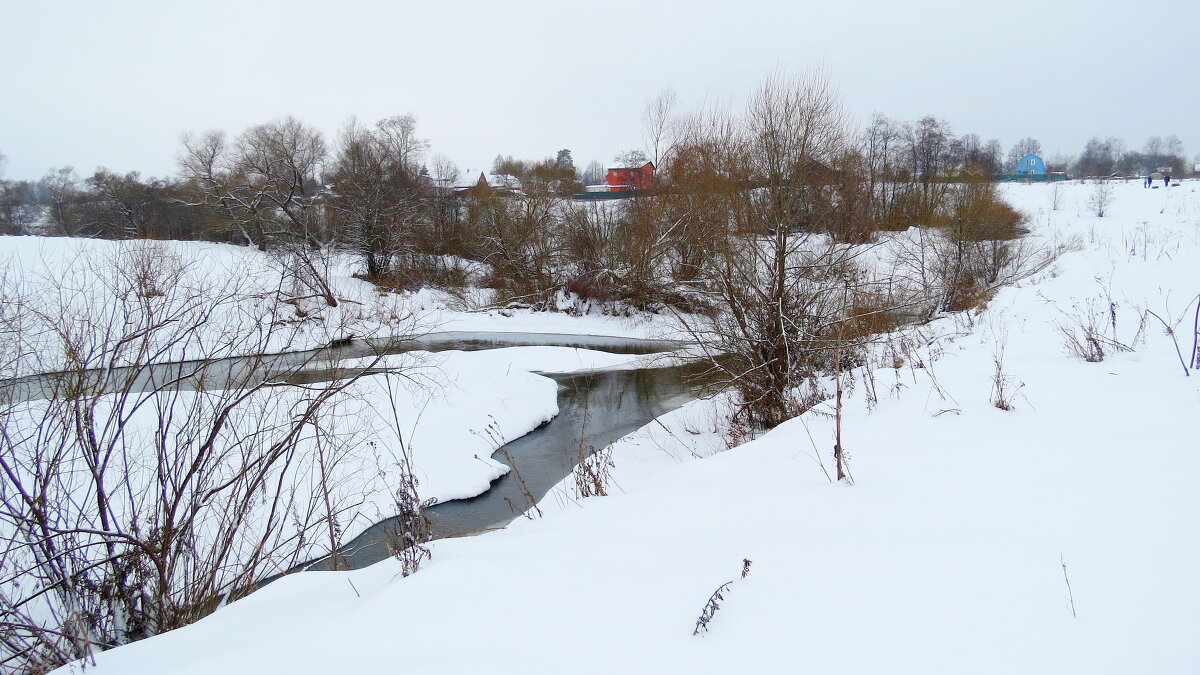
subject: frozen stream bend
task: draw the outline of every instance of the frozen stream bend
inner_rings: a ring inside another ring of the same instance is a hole
[[[535,500],[539,500],[572,471],[579,460],[581,446],[589,455],[696,397],[687,366],[594,372],[552,376],[558,383],[559,414],[546,424],[498,449],[492,458],[508,464],[507,456],[512,458],[516,469],[494,481],[485,493],[469,499],[453,500],[438,504],[428,509],[435,539],[463,535],[504,525],[530,506],[514,473],[518,472]],[[389,528],[394,525],[390,519],[374,525],[344,547],[339,554],[339,566],[355,569],[388,557]],[[308,569],[329,569],[323,561],[304,567]]]

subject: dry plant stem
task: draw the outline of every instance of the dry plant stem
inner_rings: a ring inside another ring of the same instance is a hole
[[[847,473],[845,468],[844,453],[842,442],[843,400],[843,392],[844,388],[841,369],[842,353],[840,345],[835,352],[835,360],[836,366],[835,370],[836,388],[835,417],[835,454],[837,477],[839,482],[847,479]]]
[[[1194,314],[1193,331],[1192,367],[1200,369],[1200,297],[1198,295],[1196,309]]]
[[[1067,568],[1065,561],[1061,553],[1060,555],[1060,561],[1064,574],[1064,578],[1068,591],[1068,596],[1073,618],[1077,618],[1073,594],[1067,573]]]
[[[399,411],[396,405],[396,393],[393,389],[392,378],[395,374],[391,372],[384,374],[392,417],[392,424],[400,454],[395,459],[399,473],[398,485],[395,490],[396,529],[392,534],[393,539],[389,544],[393,555],[401,564],[401,576],[407,576],[416,572],[423,561],[431,558],[431,551],[426,544],[432,539],[432,526],[426,510],[435,503],[436,499],[421,500],[418,491],[419,482],[413,470],[411,449],[407,443],[399,419]]]
[[[709,622],[714,618],[715,614],[720,608],[719,602],[724,600],[723,593],[727,591],[734,582],[732,580],[721,585],[714,591],[705,604],[696,622],[693,633],[693,636],[699,635],[703,632],[707,632]]]
[[[732,580],[723,584],[716,589],[705,604],[695,624],[693,636],[700,635],[707,632],[709,624],[720,607],[719,602],[724,600],[724,595],[737,580]],[[742,568],[740,578],[744,580],[748,574],[752,564],[751,560],[747,558],[742,560]]]
[[[1014,407],[1011,399],[1012,393],[1009,389],[1011,377],[1004,372],[1004,348],[1002,344],[993,355],[994,366],[992,392],[992,403],[996,408],[1006,411],[1012,411]]]
[[[573,471],[576,496],[580,499],[595,496],[606,496],[610,479],[610,470],[614,467],[611,446],[593,453],[592,448],[585,443],[587,422],[590,418],[590,395],[584,391],[584,403],[582,409],[583,420],[577,445],[577,463]]]
[[[536,516],[541,517],[544,515],[524,478],[518,469],[515,460],[509,452],[501,447],[498,451],[505,459],[511,468],[514,476],[518,483],[525,502],[524,508],[519,511],[524,515],[531,520]]]
[[[1180,347],[1178,337],[1176,330],[1177,325],[1172,325],[1156,313],[1151,310],[1146,310],[1146,315],[1151,316],[1158,320],[1162,325],[1165,333],[1170,337],[1185,376],[1190,376],[1191,373],[1188,360],[1185,360]]]

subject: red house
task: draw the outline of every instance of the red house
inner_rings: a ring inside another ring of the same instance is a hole
[[[610,191],[648,190],[652,185],[655,168],[653,162],[647,162],[639,167],[612,167],[607,169],[606,182]]]

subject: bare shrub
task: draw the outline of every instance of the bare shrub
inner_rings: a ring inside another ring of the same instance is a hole
[[[149,240],[135,241],[120,251],[117,263],[122,269],[122,273],[133,282],[136,288],[136,294],[142,298],[150,298],[164,295],[168,289],[179,283],[185,271],[182,261],[170,254],[162,243]]]
[[[1064,346],[1069,353],[1088,362],[1102,362],[1108,354],[1115,352],[1130,352],[1144,328],[1144,320],[1139,325],[1133,339],[1129,343],[1123,342],[1118,338],[1118,305],[1106,291],[1100,297],[1088,298],[1081,302],[1075,302],[1069,312],[1058,308],[1064,320],[1055,322],[1055,326],[1062,337]]]
[[[414,290],[427,287],[440,289],[453,293],[461,292],[472,280],[472,275],[466,263],[461,260],[447,256],[413,253],[395,256],[390,264],[389,271],[373,277],[363,277],[382,289],[394,291]]]
[[[583,300],[606,302],[623,295],[628,269],[621,245],[622,231],[626,228],[618,210],[607,204],[587,204],[569,209],[564,222],[564,252],[570,262],[566,292],[577,294]]]
[[[431,558],[431,552],[427,544],[432,538],[431,522],[426,512],[437,500],[431,499],[421,500],[417,489],[419,481],[413,473],[410,454],[405,449],[398,478],[399,485],[395,490],[395,504],[396,514],[392,521],[393,525],[389,547],[393,556],[401,563],[401,575],[407,576],[416,572],[423,561]]]
[[[395,446],[398,452],[392,451],[399,474],[393,479],[396,485],[394,492],[395,517],[391,521],[391,527],[388,532],[390,553],[401,563],[401,576],[407,576],[416,572],[423,561],[431,558],[431,551],[427,545],[432,538],[432,525],[426,511],[437,502],[434,498],[421,500],[418,490],[419,482],[414,471],[411,448],[406,440],[396,403],[395,386],[406,377],[397,373],[390,372],[383,375],[388,394],[391,417],[391,430],[395,436]]]
[[[735,415],[730,417],[719,425],[720,434],[722,441],[727,449],[731,449],[739,446],[755,438],[755,432],[751,425]]]
[[[959,311],[983,304],[998,283],[1002,273],[1010,263],[1013,252],[1008,242],[1024,234],[1024,216],[1001,199],[994,183],[981,176],[972,176],[954,188],[951,194],[952,210],[944,230],[945,236],[941,249],[935,257],[935,273],[943,279],[943,306],[950,311]]]
[[[926,316],[933,316],[944,311],[960,311],[983,306],[1000,287],[1013,284],[1047,268],[1065,251],[1073,247],[1072,243],[1043,245],[1024,237],[1013,240],[980,239],[972,241],[972,230],[968,228],[960,233],[953,228],[918,229],[909,237],[897,241],[895,245],[896,281],[915,291],[918,297],[914,304]]]
[[[343,419],[337,403],[361,371],[349,372],[343,381],[280,387],[279,368],[268,358],[221,359],[267,351],[282,323],[243,314],[238,287],[178,283],[185,265],[159,248],[134,246],[107,265],[93,261],[86,274],[59,280],[72,291],[55,297],[30,297],[17,287],[9,297],[22,299],[16,310],[0,314],[0,335],[8,336],[7,369],[58,365],[58,374],[0,384],[0,607],[4,617],[0,640],[0,660],[26,671],[47,668],[196,621],[223,603],[249,592],[260,580],[339,546],[343,525],[362,503],[362,493],[345,485],[343,464],[360,448],[352,420]],[[250,324],[231,323],[230,317],[249,318]]]
[[[841,336],[836,327],[846,319],[846,281],[852,275],[846,250],[831,245],[808,251],[803,248],[806,238],[783,238],[730,244],[729,263],[719,271],[708,291],[721,312],[710,317],[678,316],[681,323],[701,344],[709,364],[736,388],[740,396],[739,413],[755,424],[770,428],[806,410],[809,404],[795,390],[832,363],[832,349]]]
[[[499,304],[519,304],[540,309],[552,308],[551,300],[562,284],[559,276],[560,254],[555,227],[563,200],[548,190],[543,190],[507,196],[493,195],[480,198],[472,206],[472,218],[478,232],[483,261],[491,265],[491,273],[484,282],[496,289]]]
[[[1005,371],[1004,362],[1004,347],[1002,343],[993,354],[994,369],[992,379],[991,403],[1000,410],[1009,411],[1014,410],[1013,399],[1015,391],[1014,386],[1019,387],[1014,378]]]
[[[1099,178],[1095,183],[1089,197],[1088,205],[1091,211],[1098,217],[1104,217],[1107,209],[1113,200],[1113,189],[1111,184],[1107,181]]]
[[[611,470],[616,467],[612,457],[612,450],[610,446],[595,452],[590,452],[590,448],[586,448],[581,444],[578,456],[578,462],[573,472],[573,476],[575,496],[580,499],[597,496],[607,496],[609,483],[611,479]]]
[[[841,102],[825,77],[816,75],[794,79],[776,78],[765,83],[751,100],[743,119],[729,119],[720,114],[698,125],[700,131],[690,145],[715,158],[735,176],[745,175],[756,188],[726,180],[726,188],[716,193],[722,197],[703,212],[714,221],[706,228],[718,237],[707,262],[698,268],[689,288],[715,310],[706,316],[677,315],[681,326],[700,344],[709,365],[739,392],[738,416],[753,425],[770,428],[807,409],[799,388],[832,363],[854,303],[851,289],[863,288],[854,258],[862,253],[829,237],[847,211],[831,193],[831,165],[846,152],[848,139]]]
[[[512,472],[513,476],[517,482],[524,502],[521,506],[509,503],[510,508],[531,520],[544,515],[537,503],[537,501],[511,453],[501,447],[497,451],[504,457]]]
[[[1061,181],[1055,181],[1051,184],[1050,193],[1050,205],[1052,211],[1057,211],[1061,208],[1063,196],[1061,187],[1062,187]]]

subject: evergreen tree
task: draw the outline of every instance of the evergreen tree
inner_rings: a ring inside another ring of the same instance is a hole
[[[555,167],[561,169],[566,169],[572,171],[576,170],[570,150],[565,148],[558,151],[555,162]]]

